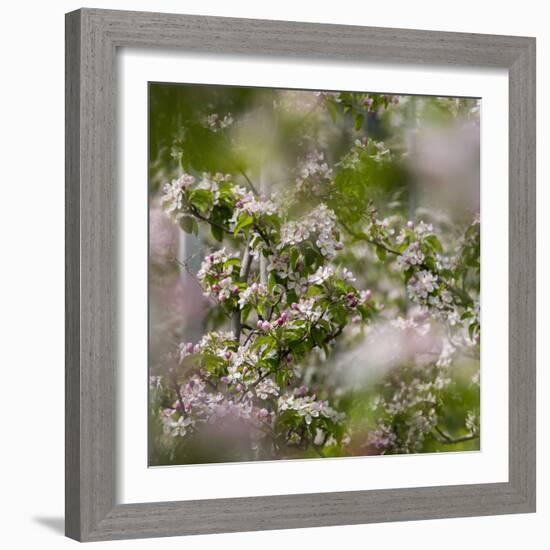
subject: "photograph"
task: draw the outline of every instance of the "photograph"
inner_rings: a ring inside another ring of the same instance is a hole
[[[149,264],[148,269],[149,317],[149,466],[480,451],[480,99],[350,91],[322,91],[150,82],[148,93]]]

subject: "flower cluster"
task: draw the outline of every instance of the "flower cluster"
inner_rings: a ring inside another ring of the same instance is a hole
[[[373,444],[381,454],[394,453],[410,453],[419,451],[422,446],[427,435],[431,433],[438,421],[437,408],[439,387],[420,369],[415,369],[418,376],[406,383],[402,380],[395,380],[393,393],[386,398],[376,398],[373,403],[373,407],[380,415],[376,428],[369,434],[368,443]]]
[[[183,215],[181,211],[184,205],[185,191],[189,189],[195,182],[195,178],[191,175],[184,173],[179,178],[172,180],[170,183],[166,183],[163,188],[163,193],[160,202],[167,213],[175,222]]]
[[[438,277],[431,272],[426,270],[418,271],[409,279],[407,286],[408,295],[413,302],[420,303],[424,303],[428,297],[438,289]]]
[[[293,247],[309,240],[313,241],[323,256],[327,259],[332,259],[343,246],[339,239],[339,233],[336,227],[336,217],[333,211],[328,208],[323,202],[300,221],[289,221],[281,227],[281,233],[279,249],[283,249],[289,246]]]
[[[205,296],[210,296],[222,302],[238,296],[239,292],[239,287],[236,283],[236,272],[240,263],[239,259],[228,254],[224,247],[222,249],[211,253],[204,258],[197,276],[203,288]]]
[[[277,404],[279,413],[287,411],[292,412],[302,418],[306,425],[310,425],[314,420],[323,418],[335,421],[341,421],[344,417],[342,413],[339,413],[330,406],[327,401],[318,400],[315,395],[298,396],[294,393],[280,396]]]
[[[397,264],[402,270],[406,270],[412,266],[420,265],[425,261],[425,256],[420,247],[420,243],[415,241],[410,244],[400,255],[397,259]]]
[[[233,190],[236,198],[234,209],[230,222],[231,229],[236,233],[240,230],[248,230],[254,224],[262,224],[268,218],[277,214],[277,206],[271,199],[267,199],[258,195],[239,186],[235,186]]]
[[[319,151],[311,151],[300,163],[298,167],[298,175],[296,179],[296,193],[308,196],[310,192],[316,195],[320,195],[324,190],[326,193],[326,187],[332,184],[333,171],[326,162],[324,153]]]
[[[218,113],[213,113],[209,115],[204,119],[203,126],[213,132],[218,132],[227,128],[234,123],[234,119],[231,113],[228,113],[222,117]]]
[[[260,283],[254,282],[240,293],[238,302],[241,309],[248,304],[256,305],[262,300],[269,296],[269,292],[265,285]]]
[[[180,225],[184,230],[189,232],[198,230],[195,218],[199,216],[203,219],[208,218],[218,208],[233,204],[234,200],[232,179],[230,175],[219,173],[214,174],[204,173],[198,179],[189,173],[184,173],[178,178],[163,186],[160,204],[172,220]]]
[[[238,400],[226,397],[222,392],[210,392],[206,382],[195,374],[186,384],[179,387],[177,392],[178,396],[177,401],[170,407],[163,410],[161,416],[165,435],[169,435],[173,437],[183,437],[196,430],[202,425],[209,424],[233,423],[238,421],[247,423],[250,428],[260,428],[269,414],[264,408],[257,407],[249,400]],[[257,430],[253,433],[257,437],[263,437],[263,431]]]

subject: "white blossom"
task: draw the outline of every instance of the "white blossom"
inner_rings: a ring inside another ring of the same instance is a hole
[[[438,277],[429,271],[423,270],[414,274],[409,280],[407,287],[408,294],[411,300],[417,302],[421,302],[426,299],[429,294],[436,290],[438,283]]]

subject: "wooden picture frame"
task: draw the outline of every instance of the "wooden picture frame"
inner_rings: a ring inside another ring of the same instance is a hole
[[[66,15],[66,535],[74,539],[86,541],[306,527],[531,512],[535,509],[535,38],[209,17],[153,13],[84,9]],[[483,484],[132,504],[116,504],[114,496],[115,478],[115,378],[117,354],[115,274],[117,262],[116,234],[117,192],[115,157],[115,55],[119,47],[168,48],[216,54],[224,53],[274,57],[367,61],[504,68],[509,71],[509,482]]]

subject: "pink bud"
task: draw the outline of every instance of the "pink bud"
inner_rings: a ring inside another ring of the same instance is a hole
[[[268,321],[263,321],[262,324],[262,330],[266,332],[272,327]]]
[[[218,292],[219,291],[221,287],[217,284],[213,284],[215,285],[212,285],[212,289],[214,292]]]
[[[288,317],[287,313],[283,311],[277,320],[277,324],[280,326],[281,326],[287,321]]]
[[[295,311],[299,309],[299,307],[298,302],[297,304],[296,302],[291,304],[291,309],[295,310]]]
[[[261,331],[262,327],[262,322],[263,324],[262,320],[258,320],[256,325],[258,329],[260,329]]]
[[[338,250],[342,250],[344,248],[344,244],[340,241],[335,243],[335,249]]]
[[[368,289],[364,292],[363,296],[364,295],[365,300],[367,300],[371,298],[372,293],[370,289]]]
[[[185,347],[186,352],[189,353],[193,353],[194,345],[191,343],[187,343]]]
[[[414,225],[414,223],[413,222],[409,220],[406,224],[409,229],[413,229]]]

